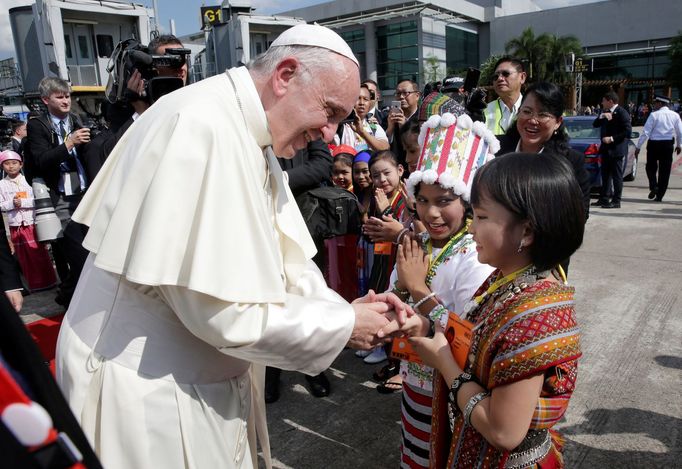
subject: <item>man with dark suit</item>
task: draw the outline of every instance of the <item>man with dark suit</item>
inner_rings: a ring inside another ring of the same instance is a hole
[[[378,85],[373,79],[365,79],[360,85],[366,85],[370,92],[370,97],[371,101],[368,106],[370,110],[367,114],[367,119],[372,123],[378,124],[385,130],[387,126],[388,113],[381,108],[381,91],[378,87]]]
[[[609,91],[602,97],[602,111],[593,123],[593,127],[600,128],[601,141],[600,152],[602,160],[602,183],[599,200],[591,205],[607,208],[620,208],[623,183],[624,160],[628,151],[627,141],[630,137],[632,128],[630,116],[625,108],[618,105],[618,96],[614,91]],[[611,184],[613,185],[613,196],[609,202],[608,198],[608,191]]]
[[[26,136],[26,123],[20,120],[14,120],[11,125],[12,131],[12,141],[11,139],[12,150],[20,155],[23,155],[23,140]]]
[[[62,225],[63,236],[53,243],[55,258],[61,281],[60,290],[55,301],[64,306],[68,306],[88,253],[81,245],[87,230],[84,226],[71,221],[71,216],[81,200],[88,184],[83,158],[85,146],[90,140],[90,130],[84,127],[77,115],[71,113],[70,85],[60,78],[46,77],[39,84],[40,97],[47,108],[47,113],[31,117],[27,125],[27,136],[25,148],[25,169],[27,178],[31,184],[33,178],[42,178],[49,189],[53,205]]]

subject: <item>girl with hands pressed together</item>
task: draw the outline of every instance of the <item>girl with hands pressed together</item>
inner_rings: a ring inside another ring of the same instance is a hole
[[[469,230],[475,239],[479,262],[491,264],[496,269],[480,287],[464,310],[473,326],[471,344],[464,370],[456,363],[439,321],[432,326],[433,337],[411,337],[409,341],[426,364],[439,370],[434,380],[433,418],[430,467],[467,468],[474,467],[563,468],[562,439],[551,428],[564,414],[576,383],[577,361],[581,354],[574,308],[574,289],[568,286],[558,263],[572,254],[582,244],[584,221],[580,188],[569,165],[560,159],[540,158],[533,154],[511,153],[490,162],[476,172],[471,195],[474,218]],[[403,329],[409,333],[425,334],[426,326],[414,316]]]
[[[468,186],[478,167],[494,154],[488,143],[496,143],[494,137],[483,128],[476,132],[471,130],[471,120],[466,116],[456,117],[450,114],[432,116],[421,130],[419,141],[425,149],[407,183],[408,195],[416,201],[417,214],[426,231],[415,239],[405,236],[397,249],[396,265],[391,277],[392,292],[412,306],[416,314],[409,318],[402,330],[406,335],[425,334],[429,328],[429,317],[436,322],[447,319],[447,310],[463,312],[464,306],[484,279],[492,272],[492,268],[478,261],[474,242],[467,230],[469,221]],[[432,367],[401,360],[400,374],[386,381],[378,389],[400,390],[402,385],[402,467],[429,468],[429,438],[431,427],[431,406],[433,371]],[[464,151],[474,141],[480,141],[479,151]]]
[[[406,196],[401,178],[404,170],[390,150],[376,152],[369,160],[368,165],[374,189],[374,196],[371,200],[368,212],[369,216],[362,229],[363,234],[372,242],[372,262],[368,286],[375,291],[386,291],[389,287],[389,278],[395,262],[397,234],[406,234],[408,230],[403,224],[406,213]],[[387,360],[387,355],[383,347],[378,347],[369,355],[364,357],[364,361],[369,364],[375,364]],[[382,217],[390,221],[396,234],[386,237],[375,232],[376,221],[380,226]],[[386,379],[395,374],[387,375],[382,374],[387,370],[383,370],[376,375],[382,380]]]

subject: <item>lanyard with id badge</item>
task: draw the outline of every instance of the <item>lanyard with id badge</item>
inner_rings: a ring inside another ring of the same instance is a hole
[[[72,165],[77,165],[76,160],[75,148],[69,152],[75,162],[72,163],[65,161],[60,164],[60,170],[61,186],[63,187],[64,195],[69,196],[79,194],[82,192],[81,181],[77,168],[73,168]],[[67,133],[63,120],[59,122],[58,131],[63,144],[68,137],[69,133]]]

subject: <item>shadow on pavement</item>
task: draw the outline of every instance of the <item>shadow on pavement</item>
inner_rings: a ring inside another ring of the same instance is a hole
[[[679,467],[682,448],[680,444],[682,420],[677,418],[649,411],[631,408],[622,408],[617,410],[605,409],[595,409],[587,411],[583,423],[560,429],[561,434],[567,438],[565,451],[566,467],[577,468],[632,468]]]
[[[669,356],[665,355],[659,355],[654,358],[656,363],[664,367],[682,370],[682,357]]]
[[[400,393],[385,395],[379,394],[371,383],[371,373],[384,364],[368,365],[354,355],[354,350],[344,350],[326,372],[331,384],[331,394],[324,398],[315,398],[309,393],[303,373],[283,372],[281,376],[281,400],[267,406],[267,412],[273,467],[303,469],[390,468],[399,467],[400,453]]]

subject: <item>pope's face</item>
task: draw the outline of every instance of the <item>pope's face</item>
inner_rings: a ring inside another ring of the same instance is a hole
[[[274,154],[281,157],[293,157],[297,151],[307,147],[308,142],[322,138],[327,144],[333,140],[339,122],[349,115],[358,97],[358,91],[360,84],[358,67],[349,59],[339,56],[332,59],[342,61],[341,72],[338,67],[323,69],[314,69],[309,72],[310,78],[306,80],[303,75],[305,66],[297,62],[299,68],[287,84],[275,109],[267,115],[272,137]]]

